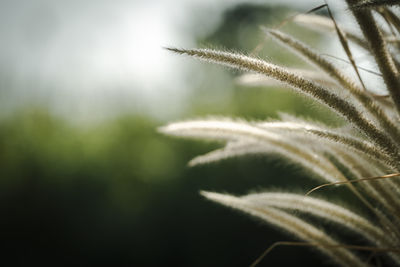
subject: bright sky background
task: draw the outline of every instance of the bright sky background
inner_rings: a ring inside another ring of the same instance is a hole
[[[192,47],[196,46],[189,31],[193,25],[188,25],[188,21],[197,22],[196,31],[206,31],[215,26],[224,10],[235,3],[249,2],[250,1],[206,0],[163,0],[144,1],[140,0],[82,0],[0,0],[0,79],[2,83],[0,87],[1,112],[16,106],[28,103],[46,104],[56,113],[82,119],[92,118],[97,119],[121,112],[145,112],[161,118],[174,117],[184,106],[187,69],[193,64],[164,50],[162,46]],[[322,1],[275,1],[268,1],[274,3],[288,3],[304,10],[320,5]],[[265,3],[265,1],[251,1]]]

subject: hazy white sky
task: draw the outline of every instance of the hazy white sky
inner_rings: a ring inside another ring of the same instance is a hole
[[[190,63],[166,52],[162,46],[192,47],[194,43],[187,31],[191,28],[187,24],[189,17],[195,17],[206,12],[207,18],[199,21],[198,29],[206,31],[216,23],[224,9],[236,3],[250,1],[206,0],[157,0],[149,1],[135,0],[88,0],[84,1],[72,0],[0,0],[0,74],[4,80],[0,90],[3,109],[15,105],[35,102],[48,104],[56,112],[75,116],[99,118],[110,113],[124,111],[143,111],[163,117],[173,116],[181,110],[187,84],[183,78]],[[305,9],[320,5],[323,1],[277,1],[268,1],[274,3],[289,3]]]

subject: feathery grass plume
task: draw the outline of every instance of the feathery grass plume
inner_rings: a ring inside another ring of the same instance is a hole
[[[298,142],[291,142],[276,133],[266,131],[259,127],[240,121],[237,122],[226,119],[218,120],[201,120],[173,123],[161,128],[160,131],[167,134],[175,136],[204,139],[232,141],[246,141],[255,142],[261,146],[257,149],[265,151],[263,153],[278,153],[312,170],[324,180],[331,181],[343,181],[347,179],[336,169],[336,167],[323,157],[319,156],[309,149]],[[235,153],[229,146],[224,150],[225,155],[221,159],[226,158],[229,153]],[[195,161],[211,161],[203,158]],[[242,151],[241,156],[247,151]],[[215,153],[221,154],[219,151]]]
[[[355,18],[362,32],[370,47],[370,51],[374,57],[377,64],[382,74],[384,81],[398,112],[400,112],[400,74],[388,49],[382,33],[378,27],[374,18],[370,10],[365,8],[361,9],[352,9]],[[360,0],[345,0],[351,7],[362,3]]]
[[[260,207],[267,206],[287,210],[293,210],[302,212],[323,218],[329,221],[332,221],[353,231],[358,233],[368,240],[372,244],[376,246],[391,247],[396,247],[396,240],[391,239],[378,227],[372,224],[366,219],[347,209],[324,200],[291,193],[258,193],[256,194],[252,194],[242,197],[244,199],[252,202]],[[400,257],[394,253],[390,253],[390,257],[397,263],[400,264]]]
[[[334,142],[324,142],[333,147],[338,147],[337,142],[348,149],[357,150],[369,156],[371,161],[372,160],[376,159],[387,168],[393,167],[395,163],[390,163],[390,159],[384,155],[381,155],[379,151],[374,151],[374,146],[349,136],[334,132],[334,131],[315,126],[289,122],[270,122],[259,125],[263,128],[271,130],[295,131],[296,133],[303,132],[314,134],[323,138],[327,138],[328,140]],[[374,198],[378,201],[383,201],[384,207],[389,203],[393,203],[393,208],[400,210],[400,201],[396,198],[396,194],[394,194],[390,187],[385,184],[375,183],[371,185],[365,182],[365,185],[368,195]],[[351,155],[342,155],[342,157],[347,157],[347,161]],[[325,150],[321,150],[321,155],[325,154]],[[361,178],[361,176],[356,173],[356,177]],[[346,165],[346,160],[341,164]],[[367,176],[367,171],[362,174]],[[391,209],[392,213],[397,210]],[[310,139],[308,143],[312,143]],[[316,139],[311,137],[311,139]]]
[[[367,220],[351,211],[340,206],[324,200],[291,193],[258,193],[247,195],[241,198],[252,202],[260,207],[265,206],[270,206],[281,209],[295,210],[307,213],[327,219],[352,229],[353,231],[358,232],[373,243],[379,242],[383,244],[385,243],[389,246],[393,246],[392,240],[386,238],[381,229],[373,225]]]
[[[381,125],[395,140],[400,138],[400,130],[391,120],[387,115],[375,102],[369,95],[355,84],[349,77],[328,61],[320,56],[310,48],[303,44],[299,41],[283,33],[276,30],[270,30],[263,28],[265,33],[272,36],[284,44],[295,50],[311,62],[327,73],[339,83],[344,89],[349,91],[374,117]]]
[[[397,150],[395,149],[396,145],[387,135],[387,134],[379,129],[368,120],[354,105],[343,98],[329,91],[329,89],[323,87],[286,70],[286,69],[259,59],[243,55],[207,49],[188,49],[166,48],[169,50],[181,54],[185,54],[212,62],[243,70],[252,71],[269,76],[277,80],[287,84],[301,92],[306,94],[328,106],[339,115],[341,115],[367,135],[379,146],[390,154],[395,159],[400,160],[400,156]]]
[[[256,142],[236,141],[234,142],[228,142],[224,148],[215,150],[210,152],[203,155],[198,156],[189,161],[188,165],[192,167],[194,166],[213,163],[216,162],[231,158],[238,157],[246,155],[267,154],[274,149],[266,144],[261,145]]]
[[[209,199],[232,208],[238,209],[253,216],[258,217],[289,232],[299,238],[307,241],[311,243],[315,243],[325,245],[339,245],[339,243],[327,234],[314,226],[284,211],[265,205],[260,206],[253,202],[243,198],[240,198],[229,195],[203,191],[201,194],[205,197]],[[323,253],[329,256],[338,263],[344,266],[366,266],[366,263],[348,250],[343,248],[328,249],[323,246],[319,246],[318,249]]]
[[[293,18],[293,21],[298,24],[323,33],[328,32],[337,32],[336,27],[334,22],[328,18],[323,16],[312,14],[299,14]],[[354,33],[341,27],[340,26],[341,31],[345,37],[353,43],[357,45],[365,51],[369,52],[369,45],[367,41],[361,37]],[[400,21],[398,17],[389,9],[385,8],[382,12],[390,23],[399,31],[400,29]],[[397,68],[400,69],[400,62],[394,58],[394,62]],[[371,73],[371,71],[358,67],[358,69],[366,71]],[[399,39],[396,38],[390,42],[392,42]],[[389,38],[385,35],[385,39]]]
[[[237,197],[231,195],[208,192],[201,193],[206,198],[257,217],[288,232],[307,245],[313,246],[342,266],[367,266],[371,263],[368,255],[357,255],[353,249],[379,252],[385,264],[400,265],[400,178],[396,178],[400,168],[400,62],[397,54],[400,50],[400,19],[397,11],[387,8],[399,1],[370,1],[346,0],[362,32],[362,36],[355,35],[353,30],[345,30],[329,18],[313,15],[297,15],[291,18],[295,22],[336,32],[356,73],[352,77],[303,43],[280,31],[264,29],[265,33],[287,46],[317,67],[318,71],[297,70],[279,66],[258,58],[236,53],[207,49],[188,49],[166,48],[171,51],[252,73],[243,75],[239,80],[242,84],[263,84],[272,79],[293,89],[329,107],[336,114],[348,120],[346,125],[334,128],[287,114],[280,114],[280,121],[256,121],[252,122],[218,117],[171,123],[159,130],[171,136],[222,141],[226,146],[195,158],[190,162],[191,166],[216,162],[229,158],[256,154],[260,156],[278,155],[302,167],[313,177],[328,184],[323,184],[310,191],[329,185],[345,184],[360,201],[359,209],[364,211],[364,215],[327,200],[290,193],[263,192]],[[357,72],[362,69],[356,65],[346,40],[356,43],[371,55],[379,70],[391,99],[369,93],[368,82],[364,81],[366,90],[357,83]],[[366,242],[365,247],[344,238],[334,238],[319,224],[318,218],[323,218],[362,236],[361,241]],[[373,9],[383,16],[387,24],[395,30],[385,34],[371,13]]]
[[[391,24],[397,31],[400,35],[400,18],[391,10],[387,8],[384,8],[378,11],[386,16],[388,20]]]
[[[365,192],[365,195],[369,197],[381,205],[382,209],[386,209],[389,213],[391,218],[394,218],[398,225],[400,222],[400,213],[398,211],[400,207],[400,199],[398,198],[399,192],[399,188],[398,179],[388,179],[376,181],[372,181],[369,179],[363,179],[366,177],[381,177],[388,173],[394,173],[395,170],[382,165],[381,162],[378,162],[364,156],[339,147],[331,147],[331,149],[335,154],[338,161],[350,171],[352,176],[357,180],[363,181],[363,183],[359,183],[360,189]],[[392,232],[397,231],[396,227],[392,227]],[[390,174],[390,178],[395,177]],[[354,180],[350,180],[351,184]]]
[[[375,8],[379,7],[396,6],[400,6],[400,1],[398,0],[367,0],[369,1],[365,1],[357,3],[350,5],[350,8],[354,10],[359,9]]]
[[[387,13],[383,12],[385,8],[386,7],[381,7],[376,9],[377,12],[384,20],[389,29],[390,33],[385,35],[385,39],[388,43],[389,38],[390,40],[390,35],[394,36],[396,35],[394,26],[392,24],[389,17],[388,17]],[[381,29],[383,31],[384,31],[382,26]]]
[[[309,149],[303,145],[303,139],[296,143],[294,139],[290,142],[282,142],[277,139],[271,138],[271,134],[257,133],[253,127],[253,133],[250,132],[251,125],[245,125],[241,122],[242,125],[226,124],[230,121],[226,119],[218,121],[213,120],[193,121],[171,124],[160,130],[165,133],[195,138],[211,138],[217,140],[223,139],[232,140],[236,138],[240,140],[242,135],[247,135],[242,131],[248,131],[247,138],[262,138],[257,145],[256,140],[250,141],[237,141],[229,143],[224,149],[219,149],[202,156],[197,157],[188,164],[191,166],[213,162],[232,157],[242,156],[249,154],[278,154],[289,159],[294,162],[298,163],[316,174],[321,178],[330,181],[346,181],[346,179],[341,173],[325,156],[323,150],[318,153]],[[338,142],[348,145],[353,146],[357,149],[363,149],[368,151],[371,147],[359,141],[344,137],[338,136],[329,132],[325,134]],[[305,128],[292,123],[286,127],[280,125],[285,123],[271,123],[267,124],[260,124],[261,128],[273,130],[280,129],[287,130],[300,129]],[[371,208],[367,202],[357,191],[354,187],[350,186],[350,188],[367,206]],[[372,197],[380,196],[375,190],[371,189],[368,191]],[[384,155],[376,154],[372,151],[368,153],[381,160]],[[308,126],[306,129],[312,132],[319,132],[315,127]],[[282,140],[286,139],[282,132],[280,134]],[[211,136],[209,135],[211,130]]]
[[[381,7],[376,10],[376,11],[383,17],[390,29],[391,33],[391,35],[384,36],[390,48],[393,48],[395,51],[392,52],[392,57],[396,66],[399,71],[400,69],[400,61],[396,55],[400,50],[400,44],[398,36],[399,33],[400,35],[400,19],[387,7]]]
[[[292,162],[297,164],[315,174],[317,179],[331,181],[344,181],[346,179],[334,165],[330,161],[304,146],[296,145],[295,147],[287,145],[283,146],[267,144],[263,144],[252,142],[251,143],[245,142],[236,142],[222,149],[215,150],[204,155],[196,157],[191,161],[189,163],[190,166],[194,166],[202,164],[206,164],[219,161],[230,158],[254,154],[263,155],[269,155],[273,154],[281,156]]]
[[[392,162],[390,156],[384,154],[379,150],[372,144],[366,141],[353,137],[342,134],[326,128],[323,128],[309,124],[303,124],[288,122],[268,122],[260,124],[260,127],[265,129],[274,130],[293,131],[303,133],[307,133],[318,136],[322,138],[327,139],[344,146],[351,149],[359,151],[372,158],[388,164],[392,167],[395,167],[397,162]],[[315,140],[315,136],[311,139]]]
[[[384,171],[382,171],[382,167],[383,167],[381,163],[359,155],[346,149],[330,146],[330,148],[335,155],[336,159],[351,172],[351,176],[358,180],[364,177],[382,176],[385,173],[392,173],[395,171],[384,165]],[[381,202],[383,207],[387,206],[387,203],[393,203],[394,206],[400,207],[400,199],[397,198],[398,194],[393,192],[393,189],[397,187],[394,185],[392,180],[389,181],[382,181],[369,183],[368,181],[360,184],[361,188],[365,190],[367,195],[379,202]],[[398,216],[399,214],[393,213],[394,216]]]

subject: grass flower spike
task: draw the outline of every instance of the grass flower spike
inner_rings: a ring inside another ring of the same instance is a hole
[[[358,210],[353,210],[340,203],[333,203],[328,199],[316,198],[312,195],[277,192],[262,192],[241,196],[211,192],[200,192],[205,198],[256,217],[289,233],[300,244],[313,246],[339,266],[372,266],[381,261],[386,265],[400,266],[400,181],[399,177],[400,167],[400,71],[399,66],[400,18],[396,6],[400,5],[400,1],[372,1],[346,0],[349,9],[360,28],[362,36],[355,34],[356,30],[342,29],[329,11],[330,18],[311,14],[294,16],[293,21],[312,28],[330,30],[332,37],[336,34],[354,70],[354,75],[346,73],[306,44],[281,31],[262,27],[264,33],[297,54],[319,70],[313,71],[283,67],[259,58],[239,53],[208,49],[188,49],[166,48],[173,52],[247,72],[238,80],[243,84],[268,84],[273,80],[329,107],[331,111],[347,121],[347,127],[333,127],[283,114],[280,121],[249,121],[238,119],[214,117],[171,123],[159,129],[162,133],[183,138],[205,139],[225,142],[226,146],[197,157],[190,162],[191,166],[216,162],[229,158],[255,154],[264,155],[277,154],[307,170],[320,186],[309,192],[320,190],[323,195],[323,187],[337,185],[347,186],[361,205]],[[370,54],[379,71],[390,98],[384,102],[376,95],[369,91],[368,84],[362,80],[349,43],[354,43]],[[358,235],[365,245],[353,244],[351,240],[340,239],[319,225],[318,221],[327,221]],[[376,21],[378,17],[384,18],[385,27]],[[369,251],[372,255],[361,251]]]

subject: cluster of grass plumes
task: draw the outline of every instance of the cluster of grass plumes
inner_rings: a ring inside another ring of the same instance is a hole
[[[350,127],[335,128],[283,114],[280,121],[249,121],[217,117],[172,123],[160,129],[164,133],[175,136],[226,141],[226,147],[192,159],[190,166],[219,161],[228,158],[253,154],[278,154],[302,166],[311,172],[324,185],[345,184],[372,217],[365,217],[341,205],[309,196],[289,193],[256,193],[241,197],[211,192],[201,192],[206,198],[260,218],[285,230],[304,242],[299,244],[314,246],[338,264],[345,266],[364,266],[373,264],[372,258],[378,255],[388,264],[400,265],[400,182],[397,178],[400,171],[400,63],[397,55],[400,51],[400,19],[393,7],[400,1],[369,1],[347,0],[348,7],[361,29],[361,36],[349,30],[344,30],[338,25],[329,10],[330,18],[307,14],[291,18],[296,22],[315,28],[331,30],[336,33],[355,73],[352,77],[302,42],[278,30],[262,28],[263,32],[298,54],[313,65],[320,71],[320,75],[302,75],[300,70],[295,70],[273,64],[262,59],[242,54],[208,49],[187,49],[167,48],[171,51],[256,74],[259,80],[273,79],[327,106],[335,113],[346,120]],[[372,56],[389,95],[385,96],[373,94],[360,76],[358,67],[350,49],[350,41]],[[300,216],[299,212],[343,226],[364,238],[366,246],[352,245],[350,240],[340,240]],[[377,23],[377,17],[383,18],[384,24]],[[363,250],[371,252],[370,254],[359,254]]]

